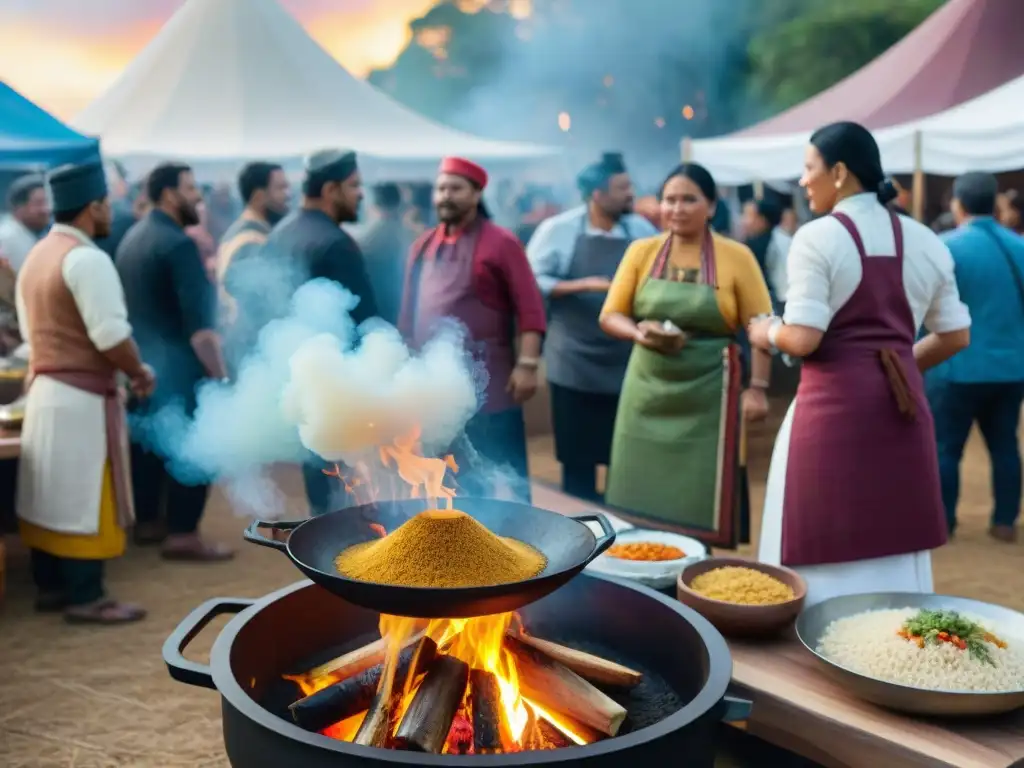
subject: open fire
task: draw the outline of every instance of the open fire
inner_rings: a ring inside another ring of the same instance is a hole
[[[292,719],[302,727],[337,739],[370,746],[443,754],[492,754],[564,748],[615,736],[626,717],[626,710],[597,686],[627,690],[641,682],[640,673],[604,659],[528,635],[515,613],[467,619],[418,620],[382,615],[380,623],[382,639],[300,675],[287,677],[299,686],[304,696],[291,706]]]
[[[528,635],[515,613],[462,619],[419,619],[382,615],[379,624],[381,639],[302,674],[286,678],[297,684],[303,696],[289,707],[292,717],[299,726],[344,741],[370,746],[440,754],[502,754],[585,745],[618,734],[627,710],[597,686],[628,691],[642,680],[640,673],[604,659]],[[381,449],[372,462],[332,471],[361,505],[385,497],[423,498],[431,507],[453,510],[454,484],[445,480],[459,469],[453,457],[431,458],[421,455],[419,430],[415,430]],[[389,533],[376,523],[373,530],[382,537]]]

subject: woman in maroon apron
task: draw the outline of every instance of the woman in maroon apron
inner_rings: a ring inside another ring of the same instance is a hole
[[[943,361],[967,344],[969,317],[957,294],[950,253],[932,232],[913,220],[893,214],[885,207],[896,191],[883,174],[878,147],[868,130],[855,123],[836,123],[813,134],[802,181],[814,213],[828,214],[798,231],[789,256],[790,291],[784,317],[753,321],[747,331],[754,346],[803,358],[800,387],[778,436],[768,478],[759,559],[796,568],[808,581],[808,600],[813,603],[838,595],[882,591],[932,591],[930,551],[944,544],[947,536],[939,482],[934,426],[924,393],[921,371]],[[930,334],[914,344],[922,321]]]

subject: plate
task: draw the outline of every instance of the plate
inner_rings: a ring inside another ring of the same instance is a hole
[[[672,587],[682,570],[691,564],[705,558],[708,553],[707,547],[696,539],[668,532],[646,529],[633,528],[619,532],[614,545],[637,542],[653,542],[678,547],[687,555],[677,560],[651,562],[641,561],[633,561],[612,557],[606,553],[600,556],[588,566],[586,570],[633,580],[656,589],[663,589]]]

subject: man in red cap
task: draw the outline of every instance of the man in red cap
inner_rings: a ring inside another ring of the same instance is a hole
[[[546,328],[545,305],[522,246],[514,234],[492,223],[481,198],[489,177],[483,168],[462,158],[447,158],[442,162],[432,197],[440,224],[421,235],[410,250],[398,328],[418,348],[433,336],[441,319],[455,318],[467,327],[474,355],[483,361],[489,376],[484,403],[465,429],[472,446],[486,459],[501,467],[511,468],[522,481],[519,494],[528,498],[528,463],[522,405],[536,393],[542,338]],[[489,494],[490,488],[473,489]]]

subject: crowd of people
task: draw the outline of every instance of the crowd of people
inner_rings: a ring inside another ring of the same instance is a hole
[[[131,225],[118,230],[102,165],[71,166],[49,175],[55,225],[41,180],[24,181],[11,192],[18,237],[0,232],[12,268],[17,269],[16,316],[32,362],[16,505],[32,560],[40,610],[62,610],[70,621],[116,623],[140,619],[143,609],[113,601],[104,592],[102,562],[122,553],[129,528],[139,544],[159,544],[168,559],[218,563],[233,553],[198,533],[209,487],[180,483],[146,434],[127,435],[118,400],[117,375],[130,381],[129,412],[150,415],[174,400],[192,414],[201,382],[232,379],[267,323],[286,314],[295,290],[311,279],[334,280],[355,296],[354,323],[380,317],[394,325],[415,350],[453,317],[465,327],[468,347],[489,376],[481,406],[452,450],[470,467],[481,458],[523,480],[516,493],[529,500],[527,445],[523,406],[537,392],[542,361],[549,381],[556,454],[567,493],[606,504],[638,525],[682,532],[730,549],[749,539],[750,514],[742,447],[744,423],[766,418],[773,356],[801,361],[801,384],[780,431],[768,478],[759,557],[801,570],[812,602],[853,590],[931,590],[930,553],[955,532],[958,470],[968,431],[977,422],[992,454],[995,505],[991,534],[1012,542],[1021,500],[1021,465],[1016,432],[1024,393],[1024,249],[1017,196],[1000,194],[994,176],[968,173],[954,185],[951,211],[958,228],[943,238],[899,211],[898,190],[885,175],[874,138],[857,123],[836,123],[813,134],[800,183],[817,218],[797,229],[787,208],[771,199],[749,201],[741,216],[745,243],[729,237],[716,181],[704,167],[686,162],[669,172],[657,193],[657,210],[641,209],[623,156],[609,152],[578,175],[581,205],[556,213],[544,194],[519,210],[520,233],[496,222],[483,199],[491,180],[482,166],[455,156],[443,160],[432,188],[430,212],[395,183],[373,188],[374,221],[352,236],[365,194],[356,153],[326,149],[306,159],[299,206],[289,212],[289,181],[280,165],[258,162],[244,167],[237,184],[245,208],[213,238],[203,220],[203,194],[189,165],[165,162],[151,171],[129,209]],[[324,475],[325,462],[310,454],[303,471],[311,514],[324,514],[347,504],[344,486]]]

